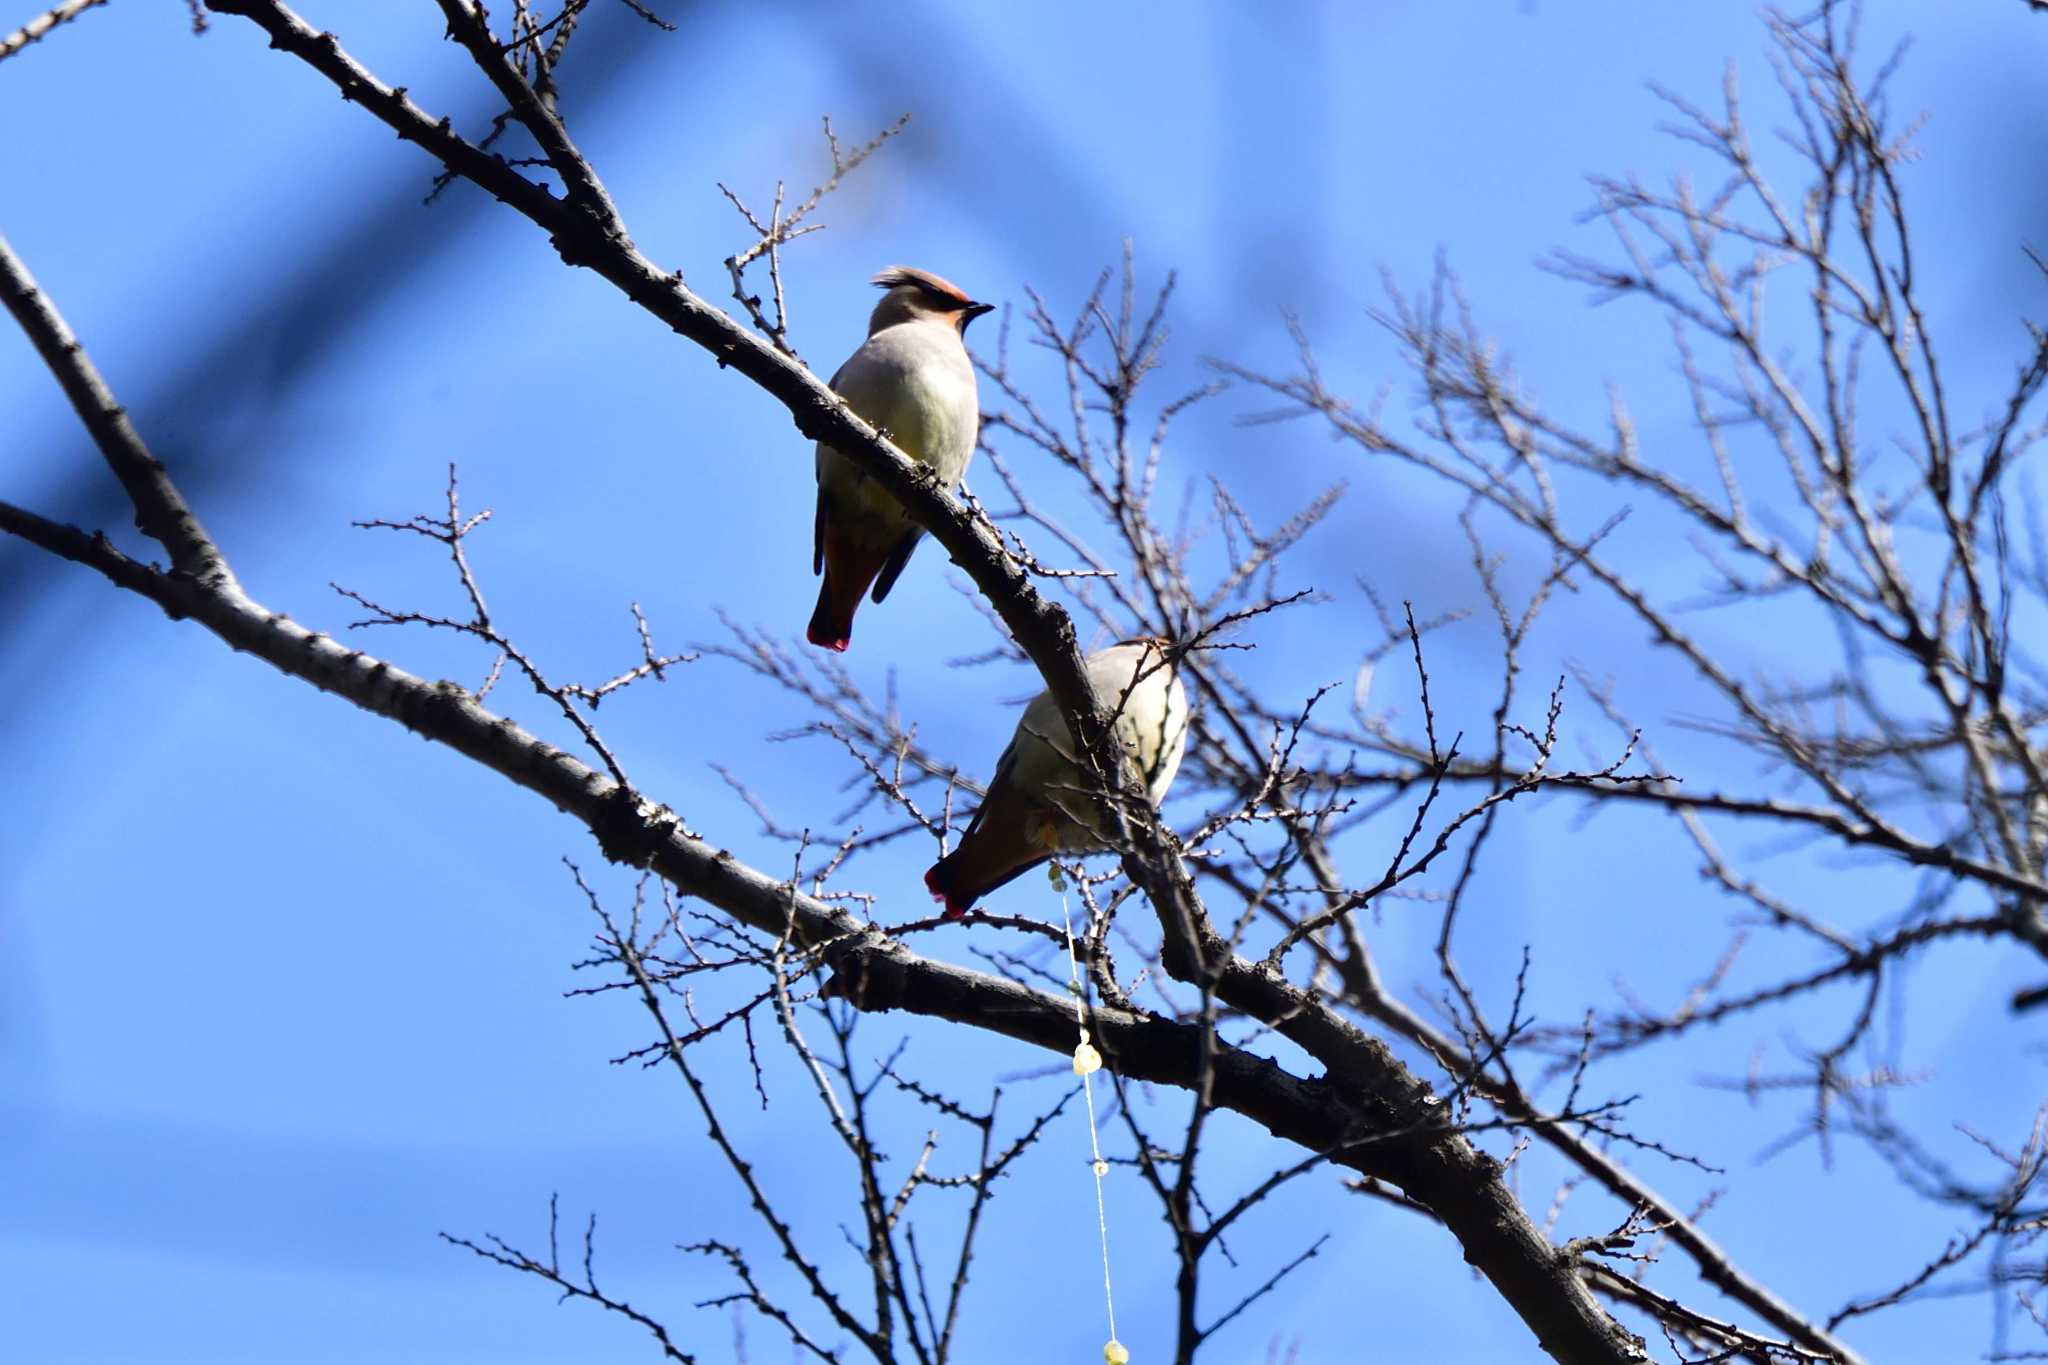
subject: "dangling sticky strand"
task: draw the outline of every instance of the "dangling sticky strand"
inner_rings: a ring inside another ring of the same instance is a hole
[[[1089,1133],[1103,1268],[1106,1312],[1110,1336],[1102,1351],[1106,1365],[1128,1365],[1130,1354],[1116,1336],[1105,1199],[1102,1186],[1109,1169],[1101,1154],[1092,1093],[1092,1073],[1101,1068],[1104,1061],[1091,1040],[1086,1021],[1086,994],[1079,966],[1068,903],[1065,878],[1057,863],[1049,866],[1049,880],[1061,895],[1062,915],[1070,964],[1069,988],[1075,1002],[1078,1043],[1073,1056],[1073,1070],[1082,1078]]]

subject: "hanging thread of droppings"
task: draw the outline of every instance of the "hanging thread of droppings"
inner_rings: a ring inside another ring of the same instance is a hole
[[[1068,987],[1074,999],[1078,1041],[1073,1057],[1073,1070],[1081,1078],[1089,1130],[1092,1172],[1094,1180],[1109,1339],[1102,1350],[1106,1365],[1128,1365],[1130,1354],[1117,1338],[1114,1310],[1105,1198],[1103,1186],[1109,1167],[1102,1157],[1092,1093],[1092,1074],[1103,1066],[1102,1056],[1093,1044],[1087,1027],[1086,998],[1070,916],[1065,878],[1056,862],[1049,867],[1049,880],[1060,895],[1070,969]]]

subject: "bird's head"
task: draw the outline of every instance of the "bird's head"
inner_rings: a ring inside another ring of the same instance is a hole
[[[976,302],[949,281],[930,272],[903,266],[890,266],[876,275],[871,282],[887,291],[871,315],[869,336],[896,324],[913,321],[938,321],[953,327],[962,334],[973,319],[993,310],[993,305]]]

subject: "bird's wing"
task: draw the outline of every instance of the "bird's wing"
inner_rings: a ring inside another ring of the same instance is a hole
[[[872,592],[872,600],[878,604],[884,600],[909,560],[920,538],[921,529],[913,526],[899,541],[891,551],[879,574]]]
[[[825,531],[828,518],[827,493],[821,479],[817,494],[814,521],[814,576],[822,574],[824,566],[824,543]]]
[[[1033,759],[1043,759],[1048,764],[1074,765],[1077,760],[1071,733],[1051,692],[1040,693],[1028,703],[1018,723],[1017,735],[1030,740]],[[1026,766],[1034,769],[1045,765],[1034,761]]]
[[[834,456],[826,445],[820,441],[815,448],[814,473],[818,489],[814,522],[814,576],[822,574],[824,567],[824,538],[829,512],[827,488],[828,463]],[[828,383],[837,392],[853,360],[849,359],[833,375]]]
[[[1095,831],[1100,815],[1091,814],[1092,803],[1084,798],[1088,783],[1078,763],[1071,734],[1049,693],[1042,693],[1028,705],[1011,746],[1016,753],[1013,781],[1039,807],[1057,811],[1071,826]]]
[[[1014,737],[999,758],[995,772],[984,792],[984,796],[962,835],[962,840],[974,834],[981,826],[986,815],[999,795],[1014,778],[1016,759],[1016,741]]]

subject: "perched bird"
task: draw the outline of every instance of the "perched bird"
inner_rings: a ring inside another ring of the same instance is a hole
[[[917,269],[892,265],[872,280],[887,292],[871,314],[868,338],[832,377],[831,386],[865,421],[884,431],[908,457],[931,468],[947,491],[957,488],[976,445],[979,416],[976,377],[963,343],[966,326],[994,306],[977,302],[942,277]],[[849,646],[854,611],[872,583],[874,602],[884,601],[914,549],[922,531],[893,496],[837,451],[820,442],[815,453],[818,490],[814,539],[814,572],[824,576],[806,637],[812,644],[840,652]]]
[[[1050,693],[1040,693],[1027,706],[983,800],[954,851],[939,860],[925,875],[926,888],[945,906],[944,919],[962,915],[981,897],[1056,853],[1094,851],[1112,846],[1113,814],[1085,794],[1089,785],[1077,762],[1071,733]],[[1117,713],[1115,732],[1123,752],[1145,784],[1154,807],[1163,799],[1180,765],[1186,741],[1189,706],[1163,639],[1127,640],[1088,656],[1084,663],[1096,694]]]

